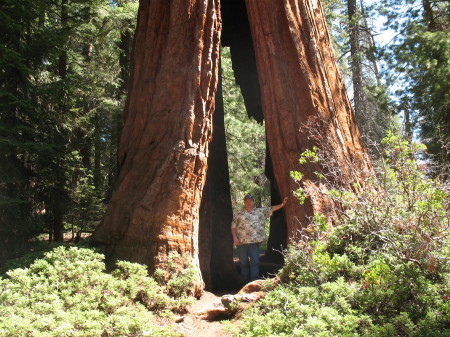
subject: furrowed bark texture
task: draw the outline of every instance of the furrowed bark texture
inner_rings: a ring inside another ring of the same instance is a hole
[[[111,259],[124,259],[146,264],[154,269],[164,263],[169,252],[176,251],[185,256],[190,255],[199,269],[198,247],[199,208],[207,169],[208,146],[212,133],[212,113],[214,109],[214,97],[217,85],[221,23],[218,2],[214,0],[147,0],[140,3],[131,69],[131,77],[128,99],[124,114],[125,124],[121,139],[119,155],[120,175],[116,188],[103,219],[94,234],[94,241],[107,247]],[[198,268],[197,291],[203,287],[201,275]]]
[[[246,0],[247,9],[257,62],[264,116],[269,147],[275,175],[281,196],[288,195],[299,187],[290,176],[290,171],[296,170],[304,174],[301,185],[307,192],[307,199],[302,206],[294,199],[286,205],[285,210],[289,239],[295,238],[296,231],[310,224],[310,216],[317,212],[329,212],[329,206],[320,193],[323,188],[314,173],[320,167],[315,164],[298,164],[299,154],[314,145],[321,146],[329,145],[330,156],[337,160],[333,163],[326,163],[331,171],[335,169],[339,170],[344,183],[355,182],[363,183],[363,175],[359,173],[371,169],[366,150],[363,146],[348,97],[338,69],[320,2],[313,0]],[[307,126],[320,130],[320,139],[313,139],[315,132]]]
[[[219,51],[221,24],[219,0],[147,0],[140,3],[138,22],[135,36],[128,98],[124,113],[125,123],[121,139],[119,155],[120,174],[115,190],[104,217],[93,236],[94,242],[107,247],[107,255],[111,260],[122,259],[146,264],[152,270],[164,264],[169,253],[174,251],[193,258],[198,274],[194,292],[200,293],[204,285],[200,269],[209,287],[224,288],[235,280],[230,230],[231,210],[223,118],[223,104],[220,98],[214,122],[212,116],[218,79]],[[324,187],[313,172],[322,169],[335,174],[336,183],[350,187],[354,183],[364,184],[364,172],[371,169],[334,56],[320,3],[314,0],[244,0],[228,0],[224,0],[224,20],[229,24],[225,43],[230,45],[237,78],[242,87],[248,113],[261,121],[264,115],[269,150],[267,171],[272,181],[273,204],[299,187],[290,176],[291,171],[300,171],[305,175],[300,184],[307,194],[306,202],[301,205],[293,197],[284,209],[287,227],[281,210],[272,223],[268,247],[284,247],[287,237],[294,241],[297,231],[307,226],[312,215],[319,212],[333,218],[330,202],[323,195]],[[314,145],[328,153],[330,160],[324,163],[299,165],[299,154]],[[215,138],[210,147],[213,127]],[[207,167],[209,180],[205,186]]]

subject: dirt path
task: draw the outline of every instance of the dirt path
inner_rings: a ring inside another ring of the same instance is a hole
[[[231,322],[234,327],[238,327],[240,323],[240,318],[243,310],[266,295],[263,287],[269,286],[273,289],[280,281],[277,277],[270,280],[271,285],[267,283],[267,280],[256,280],[245,285],[241,290],[218,294],[205,291],[201,298],[189,306],[186,314],[172,319],[166,318],[161,318],[158,322],[159,325],[172,327],[177,332],[181,334],[185,337],[200,337],[204,336],[213,337],[227,337],[232,336],[232,332],[228,331],[229,323],[225,326],[221,321]],[[230,307],[230,303],[238,304],[239,308],[233,317],[229,317],[230,313],[225,307]]]
[[[199,337],[203,336],[214,337],[228,337],[233,335],[229,332],[225,331],[224,326],[221,321],[209,321],[202,318],[205,311],[212,308],[221,301],[221,295],[217,295],[210,292],[205,291],[202,297],[189,307],[188,308],[188,312],[180,317],[172,318],[158,318],[157,321],[158,325],[170,326],[177,332],[182,334],[185,337]]]

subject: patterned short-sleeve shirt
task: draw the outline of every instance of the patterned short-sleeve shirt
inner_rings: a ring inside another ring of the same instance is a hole
[[[236,214],[232,221],[231,228],[236,228],[236,233],[240,243],[241,244],[259,243],[264,241],[266,239],[265,224],[265,219],[272,215],[272,207],[266,207],[264,208],[253,208],[252,211],[248,212],[245,209]]]

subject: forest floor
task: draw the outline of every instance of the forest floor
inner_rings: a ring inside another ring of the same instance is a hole
[[[246,285],[240,289],[233,290],[212,292],[204,291],[202,296],[187,308],[187,313],[173,317],[159,317],[154,321],[161,326],[169,326],[184,337],[199,337],[203,336],[214,337],[227,337],[233,335],[229,326],[233,326],[234,330],[239,327],[243,311],[247,306],[251,306],[253,302],[257,301],[266,294],[262,290],[265,279],[270,278],[275,286],[277,279],[274,272],[282,266],[273,263],[261,262],[260,266],[262,274],[264,275],[263,279],[257,280]],[[231,315],[221,302],[223,297],[234,298],[240,297],[238,309]],[[239,263],[236,258],[235,263]]]
[[[224,295],[234,296],[243,291],[249,290],[251,288],[243,288],[234,290],[210,292],[205,290],[202,296],[189,306],[186,313],[178,315],[170,315],[162,317],[154,315],[154,323],[160,326],[172,328],[176,333],[180,334],[184,337],[199,337],[203,336],[214,337],[230,337],[233,335],[229,328],[230,325],[238,328],[242,314],[242,310],[246,305],[244,304],[238,312],[231,316],[225,313],[227,312],[223,306],[221,300]],[[275,264],[261,262],[261,268],[266,277],[273,277],[275,273],[282,266]],[[64,242],[73,242],[75,238],[75,233],[66,233],[64,236]],[[81,241],[87,238],[92,234],[88,233],[81,233]],[[48,235],[42,235],[38,240],[48,241]],[[235,264],[239,263],[236,255],[234,259]],[[212,320],[207,318],[212,316]],[[254,281],[257,283],[261,281]]]
[[[221,337],[232,336],[238,329],[241,322],[242,314],[244,310],[266,295],[263,289],[268,286],[271,288],[276,286],[281,280],[277,277],[269,279],[264,279],[256,280],[247,284],[239,290],[231,290],[218,292],[214,293],[205,291],[201,297],[188,307],[185,314],[173,317],[159,317],[155,319],[155,323],[161,326],[169,326],[175,331],[185,337],[198,337],[202,336],[215,337]],[[231,310],[226,307],[235,309]],[[271,282],[268,285],[267,281]]]
[[[215,337],[226,337],[233,336],[231,332],[227,331],[226,326],[219,320],[210,320],[204,319],[204,315],[205,311],[209,310],[219,303],[223,294],[216,294],[206,291],[205,291],[201,298],[188,307],[187,313],[174,317],[156,317],[154,322],[161,326],[170,326],[175,331],[185,337],[198,337],[202,336]],[[230,322],[234,325],[237,324],[238,318],[231,318]],[[236,293],[230,292],[229,294],[233,295]]]
[[[214,293],[212,292],[204,291],[203,295],[187,308],[187,312],[185,314],[177,315],[170,315],[166,317],[154,316],[154,323],[160,326],[171,327],[175,332],[180,334],[184,337],[199,337],[203,336],[214,337],[227,337],[232,336],[231,332],[227,331],[223,321],[230,321],[234,325],[239,318],[226,318],[222,321],[218,319],[212,320],[205,319],[205,313],[218,306],[221,302],[222,296],[226,294],[235,295],[240,290],[230,291],[226,292],[220,291]],[[65,233],[64,238],[64,242],[73,242],[76,233]],[[41,241],[48,242],[48,235],[43,235],[38,239]],[[87,238],[92,234],[88,233],[84,233],[80,236],[82,240]]]

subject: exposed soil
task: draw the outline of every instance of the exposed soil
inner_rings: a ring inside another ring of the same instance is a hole
[[[169,326],[175,331],[181,334],[185,337],[196,337],[205,336],[218,337],[233,336],[229,328],[231,325],[237,328],[241,322],[241,318],[243,310],[266,295],[263,288],[268,286],[273,289],[280,281],[278,277],[270,279],[271,286],[266,282],[269,280],[256,280],[247,284],[238,291],[231,291],[219,293],[213,293],[205,291],[201,298],[188,307],[185,315],[169,318],[158,318],[154,321],[161,326]],[[229,308],[233,307],[233,302],[236,306],[237,310],[231,314]],[[231,324],[222,324],[226,321]]]
[[[202,297],[190,306],[188,307],[188,311],[186,314],[172,318],[160,318],[162,317],[155,318],[156,323],[163,326],[171,326],[175,332],[181,333],[185,337],[199,337],[203,336],[214,337],[226,337],[231,336],[231,333],[226,331],[225,327],[221,321],[211,321],[203,319],[201,313],[207,308],[213,307],[215,303],[220,303],[220,301],[222,294],[216,294],[205,291]],[[236,320],[232,320],[233,323],[236,324]]]

